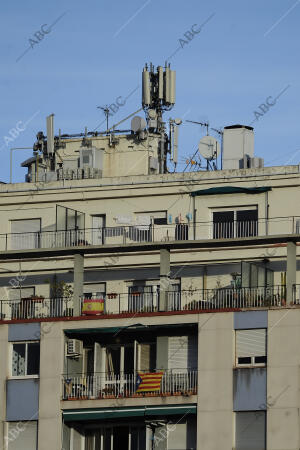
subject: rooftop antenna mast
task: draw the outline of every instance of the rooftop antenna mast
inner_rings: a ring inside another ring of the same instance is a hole
[[[99,106],[98,105],[97,109],[101,109],[104,113],[106,118],[106,128],[108,131],[108,119],[110,112],[108,105],[103,106],[105,107]]]
[[[221,138],[221,169],[222,171],[223,161],[223,137],[224,133],[222,129],[221,128],[217,129],[218,128],[212,128],[211,126],[211,130],[215,131]]]
[[[174,107],[176,94],[176,72],[170,69],[170,64],[165,63],[165,67],[159,66],[156,69],[152,63],[145,65],[142,75],[142,106],[146,115],[149,131],[160,135],[159,144],[159,173],[167,173],[167,153],[171,153],[171,159],[175,165],[177,161],[177,149],[178,145],[177,140],[177,132],[175,125],[179,125],[180,119],[174,120],[171,124],[172,129],[170,135],[172,142],[169,146],[165,123],[163,120],[163,112],[169,111]]]

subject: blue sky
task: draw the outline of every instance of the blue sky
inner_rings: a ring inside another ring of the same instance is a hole
[[[286,88],[273,106],[253,124],[255,131],[255,155],[264,157],[266,165],[297,164],[300,160],[300,143],[298,137],[298,123],[300,115],[299,90],[299,41],[300,0],[255,0],[201,1],[153,0],[103,1],[99,0],[42,2],[30,0],[24,2],[18,1],[2,4],[1,41],[1,99],[0,146],[2,157],[0,180],[9,182],[9,147],[32,147],[37,132],[45,129],[45,116],[51,113],[55,113],[55,131],[61,128],[63,133],[83,132],[86,125],[92,131],[103,119],[103,114],[96,106],[114,103],[119,96],[126,97],[141,83],[141,71],[146,61],[160,66],[179,47],[178,51],[171,59],[171,68],[177,71],[177,98],[175,108],[164,118],[177,117],[198,121],[209,120],[211,127],[221,127],[237,123],[250,124],[255,118],[254,112],[270,97],[269,103]],[[184,160],[196,150],[199,139],[206,133],[203,128],[183,122],[180,128],[179,149],[179,170],[185,168]],[[140,86],[110,120],[111,125],[139,108],[141,103]],[[24,181],[25,170],[19,167],[21,161],[32,155],[31,150],[13,152],[13,182]],[[189,43],[184,34],[208,21]],[[43,30],[50,31],[41,38],[41,28],[44,24]],[[40,41],[33,35],[39,31]],[[185,39],[188,44],[180,43],[179,39]],[[55,25],[49,30],[50,25],[58,19]],[[19,131],[10,131],[17,127]]]

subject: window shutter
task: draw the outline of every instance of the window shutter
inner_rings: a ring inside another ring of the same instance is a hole
[[[21,289],[18,287],[9,289],[8,294],[9,300],[20,300],[20,296],[22,298],[27,298],[35,294],[35,288],[33,287],[22,287],[21,285]]]
[[[11,233],[23,233],[36,232],[40,232],[40,219],[29,219],[25,220],[12,220],[11,223]]]
[[[236,330],[236,358],[243,357],[249,357],[266,356],[266,329],[253,329],[249,330]]]
[[[85,294],[100,295],[104,295],[105,293],[105,283],[92,283],[90,284],[85,284],[83,288],[84,295]]]
[[[151,370],[150,369],[150,344],[140,344],[140,370],[147,371]]]
[[[240,412],[236,413],[236,437],[235,450],[265,450],[266,433],[265,418],[265,411],[255,411],[251,412]]]
[[[11,249],[27,249],[38,248],[38,234],[41,230],[41,224],[40,219],[30,219],[26,220],[11,220]]]
[[[37,421],[28,421],[26,422],[9,422],[8,433],[12,432],[12,436],[14,430],[23,430],[20,432],[15,434],[18,435],[15,439],[9,440],[8,446],[8,450],[37,450]]]
[[[184,369],[193,369],[197,368],[197,349],[196,338],[192,336],[174,336],[169,338],[169,369],[179,369],[180,372]]]

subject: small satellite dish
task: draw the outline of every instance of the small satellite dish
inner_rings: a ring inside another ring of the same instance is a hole
[[[175,118],[174,121],[176,125],[181,125],[182,124],[182,120],[179,118]]]
[[[131,121],[131,130],[136,133],[141,131],[145,129],[146,127],[146,120],[139,116],[135,116]]]
[[[205,159],[209,161],[217,158],[220,152],[220,145],[217,139],[213,137],[208,135],[209,136],[204,136],[200,141],[198,147],[199,152]]]

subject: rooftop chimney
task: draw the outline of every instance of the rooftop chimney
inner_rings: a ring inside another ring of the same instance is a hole
[[[244,163],[245,159],[250,159],[254,157],[254,136],[253,127],[242,125],[234,125],[230,126],[224,127],[223,144],[223,154],[222,169],[235,169],[244,168]]]

